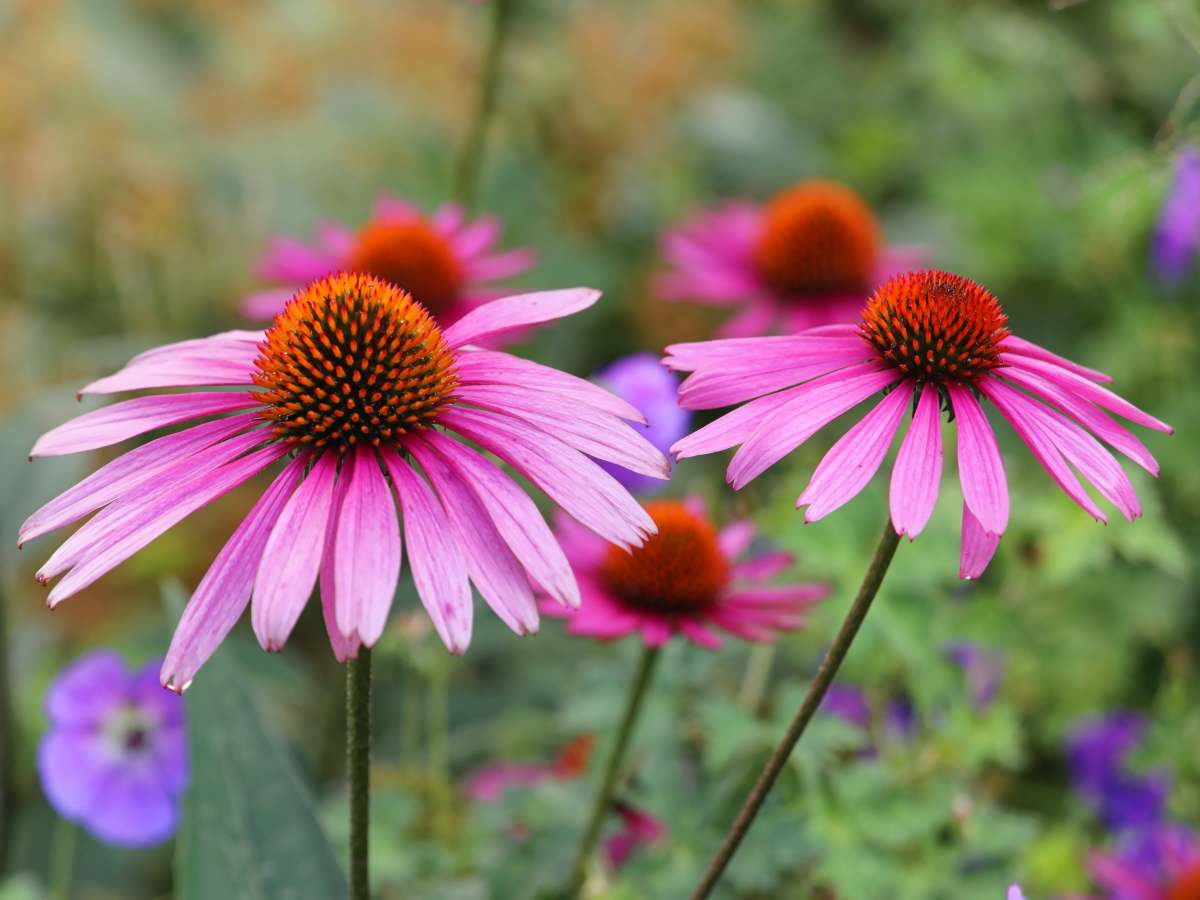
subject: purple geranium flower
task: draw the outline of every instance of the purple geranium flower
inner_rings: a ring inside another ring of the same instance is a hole
[[[1200,247],[1200,152],[1190,146],[1180,155],[1172,182],[1164,202],[1154,234],[1152,253],[1153,268],[1161,281],[1168,284],[1178,284],[1187,274]]]
[[[593,380],[641,411],[648,422],[647,426],[635,425],[655,447],[664,452],[688,431],[692,414],[678,405],[678,378],[662,366],[655,355],[644,353],[621,358],[596,374]],[[614,464],[602,462],[602,466],[608,471],[629,491],[644,494],[654,493],[664,488],[667,482],[635,473]]]
[[[1138,775],[1128,771],[1126,760],[1129,753],[1140,741],[1144,728],[1144,720],[1134,712],[1119,711],[1106,716],[1092,720],[1075,729],[1068,741],[1067,756],[1076,790],[1094,807],[1107,826],[1115,830],[1154,826],[1163,820],[1168,782],[1164,774]]]
[[[980,711],[985,710],[993,701],[1003,679],[1005,664],[1003,657],[970,641],[954,641],[944,647],[945,655],[962,669],[967,679],[973,705]]]
[[[42,785],[49,802],[62,817],[77,822],[106,843],[128,847],[148,846],[168,839],[177,828],[180,800],[188,773],[182,699],[159,686],[159,659],[131,673],[114,651],[98,650],[85,655],[59,673],[47,691],[43,705],[51,726],[39,746],[38,765]]]
[[[870,711],[865,694],[860,688],[851,685],[835,683],[830,685],[821,704],[820,708],[823,713],[836,717],[853,726],[866,731],[870,724]]]

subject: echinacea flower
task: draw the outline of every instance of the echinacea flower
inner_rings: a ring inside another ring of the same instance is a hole
[[[668,832],[664,823],[647,812],[619,801],[615,808],[621,820],[621,828],[605,840],[604,847],[608,863],[613,870],[618,870],[623,867],[635,851],[642,847],[659,843],[666,838]]]
[[[665,453],[673,443],[687,433],[692,414],[678,405],[678,378],[662,367],[655,356],[643,353],[619,359],[592,377],[594,381],[628,402],[645,416],[648,425],[635,425],[656,448]],[[654,493],[663,488],[667,482],[635,473],[616,465],[604,462],[603,467],[630,491],[641,494]]]
[[[1152,261],[1154,270],[1162,282],[1174,285],[1182,281],[1192,267],[1200,247],[1200,151],[1188,147],[1181,154],[1155,229],[1152,248]]]
[[[658,280],[658,293],[667,300],[686,300],[739,310],[721,327],[720,336],[729,338],[761,335],[777,329],[787,334],[819,326],[854,321],[874,288],[891,275],[917,266],[919,255],[910,250],[884,248],[875,215],[857,194],[841,184],[809,180],[785,189],[762,206],[739,202],[706,212],[666,235],[661,252],[673,268]]]
[[[1083,723],[1074,729],[1068,740],[1067,755],[1074,787],[1091,804],[1108,827],[1114,830],[1141,829],[1161,824],[1165,819],[1169,780],[1164,773],[1139,774],[1129,771],[1127,757],[1140,741],[1145,727],[1143,718],[1135,712],[1120,711]]]
[[[476,309],[443,331],[409,294],[370,275],[340,274],[313,283],[295,296],[266,332],[231,332],[154,349],[135,357],[124,369],[83,389],[86,394],[205,385],[210,390],[139,397],[82,415],[42,436],[31,455],[48,456],[93,450],[176,424],[190,427],[148,442],[111,462],[34,514],[21,528],[22,542],[101,510],[61,545],[37,574],[42,583],[63,575],[47,598],[52,607],[91,584],[182,519],[279,461],[285,464],[212,564],[184,612],[161,671],[165,685],[182,690],[235,623],[253,596],[251,623],[264,649],[282,648],[320,576],[323,611],[336,656],[343,661],[380,638],[397,584],[402,554],[397,499],[414,583],[439,635],[451,652],[463,653],[472,633],[471,581],[502,621],[519,634],[537,630],[538,616],[530,579],[557,601],[576,606],[580,597],[568,560],[529,496],[493,462],[458,437],[496,454],[602,539],[626,547],[638,546],[656,527],[647,513],[590,456],[666,478],[666,459],[623,420],[642,421],[637,410],[592,383],[498,351],[478,349],[478,341],[556,319],[591,306],[600,294],[585,288],[506,297]]]
[[[287,237],[275,237],[257,264],[259,278],[278,286],[252,295],[243,302],[243,314],[257,322],[274,318],[297,290],[310,282],[341,271],[370,274],[410,293],[444,329],[470,310],[503,294],[493,283],[525,272],[534,264],[533,252],[525,249],[493,252],[501,231],[498,219],[484,216],[470,222],[460,206],[448,203],[426,217],[413,203],[383,195],[376,202],[373,217],[356,231],[334,222],[323,225],[314,244]]]
[[[763,584],[793,563],[789,553],[771,552],[742,559],[754,538],[754,526],[749,520],[737,521],[718,532],[697,498],[685,502],[662,500],[648,502],[645,507],[658,532],[631,552],[606,545],[565,516],[558,517],[556,532],[578,580],[583,603],[575,610],[544,603],[543,609],[548,615],[570,618],[566,628],[570,634],[608,640],[638,633],[647,647],[659,647],[677,633],[703,647],[716,648],[722,642],[714,628],[749,641],[770,641],[776,632],[804,626],[808,609],[830,591],[825,584],[793,584],[774,586]]]
[[[1192,833],[1178,826],[1163,826],[1123,840],[1116,853],[1094,854],[1088,862],[1092,878],[1105,892],[1105,900],[1200,900],[1200,844]]]
[[[1001,454],[981,400],[989,401],[1009,423],[1061,489],[1099,522],[1107,518],[1077,478],[1076,470],[1130,521],[1141,514],[1137,496],[1127,475],[1101,440],[1156,476],[1159,465],[1137,437],[1108,414],[1114,413],[1151,429],[1171,433],[1171,428],[1102,386],[1109,377],[1073,363],[1009,332],[1000,302],[982,286],[956,275],[930,271],[893,276],[874,293],[857,325],[830,325],[791,336],[718,340],[667,347],[667,367],[692,373],[680,387],[681,404],[695,410],[743,404],[672,446],[678,459],[716,452],[740,445],[727,468],[727,480],[737,490],[797,448],[825,425],[869,399],[873,409],[836,442],[817,467],[796,506],[807,506],[805,522],[817,521],[857,496],[878,470],[910,405],[915,410],[893,467],[889,495],[891,519],[897,533],[913,539],[924,529],[936,502],[942,470],[941,414],[944,409],[956,428],[959,477],[964,496],[960,577],[975,578],[984,571],[1008,522],[1009,498]]]
[[[510,787],[531,787],[549,780],[578,778],[586,769],[594,742],[594,736],[585,734],[571,741],[559,754],[552,763],[535,763],[508,761],[499,762],[479,768],[466,782],[465,791],[468,797],[479,802],[496,802]]]
[[[188,776],[182,700],[159,687],[157,661],[131,673],[115,653],[99,649],[83,656],[56,675],[45,696],[44,707],[51,726],[39,745],[38,770],[45,795],[61,817],[77,822],[102,841],[124,847],[141,847],[163,842],[175,832],[179,816],[179,804]]]

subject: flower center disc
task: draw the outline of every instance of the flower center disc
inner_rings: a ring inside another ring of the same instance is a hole
[[[601,568],[601,578],[608,588],[631,606],[659,611],[682,612],[712,604],[729,579],[729,565],[719,546],[717,532],[712,523],[676,501],[657,501],[646,504],[646,509],[658,527],[658,532],[629,554],[617,546],[610,547]]]
[[[376,445],[432,424],[457,385],[453,356],[429,313],[406,292],[382,280],[365,274],[338,274],[318,280],[296,294],[266,332],[256,364],[257,399],[265,406],[261,415],[273,422],[276,435],[287,440],[343,450],[363,441]]]
[[[1196,863],[1186,870],[1170,887],[1166,895],[1166,900],[1200,900],[1200,863]]]
[[[853,191],[839,184],[810,180],[779,193],[765,208],[762,232],[754,251],[754,262],[762,277],[774,287],[803,297],[835,293],[865,293],[873,282],[879,253],[879,230],[871,210]]]
[[[986,288],[960,276],[937,270],[893,276],[875,292],[864,309],[860,333],[878,350],[880,360],[916,380],[938,383],[966,382],[999,365],[1000,344],[1008,334],[1005,315],[997,299]]]
[[[349,271],[368,273],[404,289],[436,315],[446,312],[458,297],[464,279],[461,267],[448,241],[427,224],[418,220],[398,222],[371,222],[357,234],[348,262]]]

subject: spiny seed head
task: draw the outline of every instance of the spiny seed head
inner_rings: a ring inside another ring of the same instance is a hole
[[[459,295],[464,278],[461,266],[449,242],[426,222],[417,219],[398,221],[377,221],[369,223],[358,232],[348,260],[347,270],[371,274],[408,292],[436,316],[447,312]]]
[[[730,576],[730,566],[719,545],[717,531],[708,519],[676,501],[657,501],[646,504],[646,509],[659,529],[640,547],[627,552],[616,546],[610,547],[601,568],[601,577],[606,586],[621,599],[632,606],[664,612],[685,612],[710,605],[715,602]]]
[[[939,271],[922,271],[892,277],[875,292],[864,309],[861,333],[877,350],[881,361],[896,368],[914,381],[935,383],[968,382],[999,364],[1000,344],[1009,334],[1004,313],[996,297],[977,283],[957,275]]]
[[[362,442],[378,446],[433,423],[450,398],[457,383],[453,356],[431,316],[409,293],[372,275],[339,273],[311,283],[288,302],[266,333],[256,364],[257,399],[263,404],[262,415],[273,423],[276,435],[284,440],[342,451]]]
[[[807,181],[794,186],[775,196],[765,208],[762,231],[754,251],[754,262],[762,277],[777,289],[802,297],[836,293],[865,293],[872,283],[877,266],[880,241],[878,226],[871,211],[856,193],[841,184],[822,181]]]

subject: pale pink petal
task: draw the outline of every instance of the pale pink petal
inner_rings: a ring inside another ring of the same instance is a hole
[[[744,562],[734,566],[731,571],[731,578],[735,581],[763,581],[777,576],[785,571],[794,564],[795,558],[792,554],[784,551],[773,551],[753,557]]]
[[[60,455],[105,447],[152,430],[202,417],[254,406],[258,404],[252,394],[241,392],[221,392],[217,393],[193,393],[140,397],[120,402],[83,414],[44,434],[31,450],[30,457],[38,457]]]
[[[592,306],[600,298],[600,292],[589,288],[574,288],[561,290],[538,292],[502,298],[470,311],[443,332],[447,346],[454,348],[567,316]]]
[[[615,479],[582,454],[550,435],[512,419],[480,411],[456,407],[441,414],[440,424],[469,438],[514,467],[577,520],[612,542],[625,546],[640,546],[645,537],[656,532],[653,520]]]
[[[750,437],[765,418],[790,400],[806,386],[802,385],[750,401],[676,442],[671,446],[670,451],[679,460],[724,450],[742,443]]]
[[[306,460],[297,458],[291,462],[271,484],[235,531],[214,560],[190,599],[176,628],[159,676],[163,685],[181,693],[234,626],[248,604],[254,580],[268,536],[285,504],[302,476]]]
[[[323,622],[336,660],[340,663],[356,658],[363,643],[356,632],[348,637],[342,635],[336,621],[336,590],[331,573],[334,569],[334,564],[328,554],[332,541],[327,540],[325,556],[323,554],[319,582]]]
[[[476,285],[512,277],[527,271],[535,265],[536,257],[533,251],[526,249],[517,249],[470,260],[465,267],[465,274],[469,282]]]
[[[662,646],[668,642],[673,632],[671,624],[664,620],[657,618],[643,617],[641,624],[641,632],[643,641],[647,647],[653,648]]]
[[[685,616],[680,616],[676,622],[676,626],[683,635],[697,645],[709,649],[719,649],[722,643],[721,638],[699,622]]]
[[[388,195],[381,195],[376,198],[373,210],[373,217],[378,220],[389,221],[405,221],[423,217],[420,208],[407,200]],[[449,217],[443,221],[453,223]],[[461,213],[457,218],[461,220]]]
[[[500,230],[500,223],[494,216],[482,216],[464,227],[454,235],[451,244],[460,259],[467,259],[478,256],[491,248],[499,238]]]
[[[149,363],[133,364],[114,374],[90,383],[79,391],[80,395],[112,393],[167,387],[218,386],[247,386],[253,384],[254,362],[258,353],[257,347],[225,348],[224,352],[208,354],[206,358],[195,356],[168,361],[158,360]]]
[[[255,580],[252,601],[251,620],[254,631],[264,649],[277,652],[285,643],[316,584],[330,516],[337,473],[337,453],[327,452],[319,457],[306,477],[289,498],[267,540]]]
[[[251,413],[205,423],[158,438],[124,454],[100,468],[83,480],[42,507],[27,519],[20,528],[18,545],[71,523],[148,482],[169,467],[255,423],[258,415]]]
[[[716,333],[719,338],[728,339],[760,336],[770,331],[777,316],[776,308],[766,301],[758,300],[750,303],[720,325]],[[740,290],[737,296],[742,296]]]
[[[256,350],[264,338],[264,330],[231,330],[197,339],[190,339],[152,347],[138,354],[131,359],[128,365],[157,362],[168,362],[173,359],[199,357],[214,353],[219,355],[226,351],[241,352],[248,350]]]
[[[1108,383],[1112,381],[1112,377],[1104,373],[1081,365],[1015,335],[1009,334],[999,345],[1007,352],[1053,364],[1068,370],[1088,380],[1098,383]]]
[[[727,560],[732,561],[738,558],[749,549],[755,535],[756,530],[753,520],[745,519],[731,523],[719,532],[718,541],[722,554]]]
[[[839,330],[814,329],[800,334],[791,335],[732,338],[668,345],[662,364],[675,371],[697,371],[710,367],[742,374],[774,369],[807,362],[812,354],[825,355],[853,351],[869,346],[859,335]]]
[[[943,451],[940,430],[939,392],[932,386],[927,384],[917,403],[917,408],[894,465],[890,484],[889,501],[892,521],[897,533],[912,540],[923,530],[929,519],[936,503],[943,465]]]
[[[518,634],[536,633],[538,626],[536,602],[522,566],[493,525],[487,512],[472,490],[427,444],[413,440],[407,447],[424,471],[439,496],[454,533],[463,552],[468,572],[483,598],[502,621]]]
[[[822,427],[876,393],[898,381],[901,375],[894,369],[879,370],[874,362],[847,369],[808,383],[798,388],[792,398],[760,422],[759,426],[735,454],[727,470],[727,480],[736,491],[798,447]]]
[[[441,434],[430,431],[421,436],[470,486],[485,508],[498,532],[537,585],[560,602],[570,606],[579,606],[579,593],[571,567],[562,549],[529,496],[495,465],[472,449]]]
[[[441,205],[429,219],[435,229],[445,235],[449,235],[460,230],[465,220],[465,214],[462,206],[456,203]]]
[[[300,288],[296,287],[276,288],[256,292],[248,295],[241,301],[240,308],[242,314],[248,319],[255,321],[262,321],[271,320],[281,312],[287,304],[298,292]]]
[[[335,522],[331,523],[334,536],[331,552],[334,568],[336,622],[343,637],[357,636],[366,646],[373,646],[382,634],[396,589],[401,566],[401,541],[394,498],[372,447],[359,446],[344,458],[340,481],[345,483]]]
[[[948,389],[955,418],[958,438],[957,455],[960,481],[965,501],[984,529],[995,535],[1001,535],[1007,527],[1009,512],[1009,498],[1004,467],[994,433],[981,406],[970,389],[959,385],[949,385]]]
[[[444,644],[451,653],[461,654],[467,649],[471,638],[473,614],[467,564],[445,511],[427,484],[395,453],[385,450],[382,455],[400,499],[410,568],[418,594]]]
[[[960,566],[959,577],[965,579],[974,579],[979,577],[990,563],[1000,539],[1000,533],[987,531],[972,512],[968,505],[964,503],[963,509]]]
[[[302,284],[319,278],[339,268],[341,261],[335,256],[321,249],[313,247],[293,238],[277,237],[270,240],[257,265],[257,274],[263,281]]]
[[[890,448],[901,419],[913,394],[913,384],[906,382],[899,385],[861,420],[841,437],[826,454],[817,467],[808,485],[797,501],[797,507],[808,505],[805,515],[806,523],[818,520],[856,497],[872,479]]]

